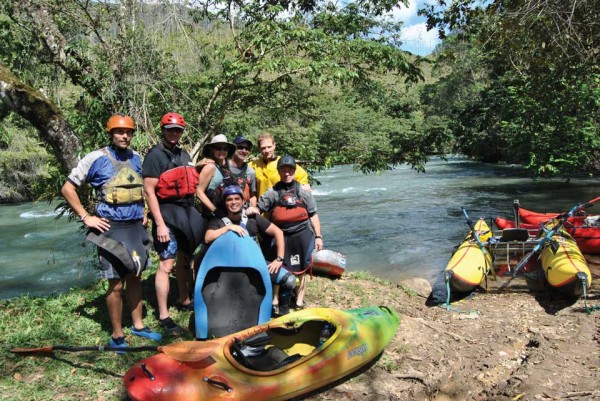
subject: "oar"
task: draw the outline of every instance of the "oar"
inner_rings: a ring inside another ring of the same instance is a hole
[[[472,221],[469,217],[465,208],[461,207],[462,210],[467,222],[467,224],[471,230],[475,239],[483,254],[486,255],[489,253],[482,241],[477,230],[476,230],[474,225]],[[496,277],[495,272],[492,266],[490,266],[486,272],[486,281],[487,279],[487,275],[489,271],[491,271],[495,279]],[[486,288],[487,286],[487,281],[486,283]]]
[[[20,354],[52,353],[55,351],[76,352],[87,351],[108,351],[131,352],[152,351],[161,352],[176,360],[187,362],[193,362],[203,360],[214,352],[222,343],[214,341],[184,341],[161,346],[120,347],[102,346],[72,346],[56,345],[37,348],[14,348],[9,351]]]
[[[562,227],[569,217],[573,216],[577,212],[590,206],[596,202],[600,200],[600,197],[597,197],[583,204],[576,205],[568,212],[561,214],[555,218],[559,219],[557,223],[550,231],[543,230],[545,231],[545,235],[540,242],[538,242],[531,252],[526,255],[518,264],[515,268],[512,274],[513,278],[517,274],[520,269],[530,260],[533,255],[538,253],[543,248],[544,244],[554,236]]]

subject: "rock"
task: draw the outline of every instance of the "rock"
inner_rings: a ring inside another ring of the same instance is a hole
[[[417,293],[421,297],[426,298],[430,295],[432,291],[432,287],[428,280],[421,278],[412,278],[410,279],[405,279],[398,282],[398,285],[409,289]]]

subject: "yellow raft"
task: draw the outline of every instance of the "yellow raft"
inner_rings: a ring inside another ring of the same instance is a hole
[[[481,285],[487,275],[492,267],[492,258],[489,247],[488,241],[493,234],[483,219],[479,219],[473,227],[479,237],[481,244],[477,241],[473,232],[469,232],[465,239],[457,248],[449,262],[445,270],[445,277],[449,282],[452,290],[459,292],[469,292]]]
[[[549,285],[553,288],[577,297],[583,295],[584,288],[589,289],[591,285],[592,277],[587,263],[574,239],[564,230],[561,230],[560,234],[552,237],[545,245],[541,252],[540,259],[544,274]],[[551,244],[553,242],[557,245],[556,252],[553,252]]]

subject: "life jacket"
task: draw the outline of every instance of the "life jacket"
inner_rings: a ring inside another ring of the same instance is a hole
[[[299,196],[300,184],[295,180],[290,189],[285,189],[283,184],[281,183],[276,184],[273,188],[278,194],[278,201],[271,214],[271,221],[279,227],[284,228],[291,226],[296,223],[308,220],[309,216],[307,206]]]
[[[244,210],[243,208],[241,218],[239,225],[247,231],[247,227],[248,217],[245,212],[245,208]],[[227,227],[233,224],[233,222],[226,216],[225,216],[221,218],[221,219]]]
[[[243,194],[243,198],[244,202],[248,202],[250,198],[250,179],[247,175],[248,164],[246,162],[243,167],[240,171],[241,172],[237,174],[230,172],[231,178],[230,176],[230,181],[232,181],[232,184],[239,186],[241,189]]]
[[[156,188],[157,197],[163,200],[172,199],[181,199],[195,194],[199,176],[195,166],[189,165],[184,165],[180,157],[178,157],[161,143],[157,146],[161,148],[169,157],[169,168],[159,176],[159,181]]]
[[[227,167],[222,166],[215,163],[216,170],[214,175],[220,174],[222,178],[221,182],[214,188],[208,188],[205,192],[207,196],[216,207],[219,208],[223,206],[222,194],[224,190],[227,186],[234,185],[238,185],[237,179],[231,172]]]
[[[102,151],[112,163],[115,173],[109,180],[98,189],[97,193],[99,200],[105,203],[113,205],[137,203],[143,201],[143,180],[140,174],[135,171],[129,160],[121,161],[116,159],[109,150],[108,148],[103,148]]]

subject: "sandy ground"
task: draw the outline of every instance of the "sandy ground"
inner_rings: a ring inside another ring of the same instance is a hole
[[[390,288],[383,283],[351,278],[324,283],[327,306],[342,308],[363,306],[367,303],[391,306],[401,314],[401,324],[396,336],[377,363],[366,371],[338,385],[307,398],[313,400],[600,400],[600,310],[590,314],[585,311],[583,300],[568,300],[535,282],[535,287],[521,279],[515,279],[503,290],[498,289],[506,279],[491,282],[487,292],[478,292],[452,305],[463,312],[450,311],[438,306],[426,306],[426,300],[432,287],[425,281],[417,279],[404,282]],[[600,305],[600,257],[588,257],[595,282],[588,296],[587,305]],[[356,296],[357,283],[361,289],[361,296]],[[402,287],[411,288],[410,295]],[[310,307],[310,292],[307,303]]]

